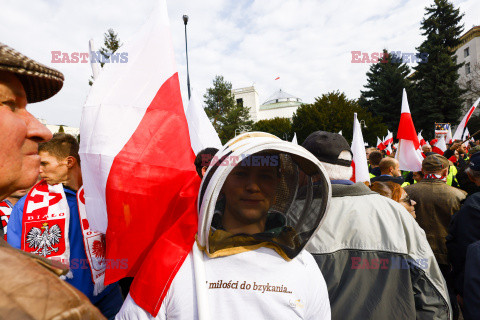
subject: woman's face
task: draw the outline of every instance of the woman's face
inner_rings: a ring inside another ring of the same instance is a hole
[[[402,188],[402,193],[399,203],[402,204],[413,217],[416,218],[415,211],[415,207],[416,202],[410,198],[406,192]]]

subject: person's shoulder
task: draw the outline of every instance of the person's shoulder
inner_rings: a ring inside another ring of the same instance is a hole
[[[15,204],[13,208],[14,210],[18,210],[23,211],[24,206],[26,201],[27,195],[24,196],[18,200],[16,204]]]

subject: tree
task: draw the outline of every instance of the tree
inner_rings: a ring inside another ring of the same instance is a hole
[[[397,130],[400,118],[403,88],[408,88],[410,84],[407,77],[410,72],[409,68],[405,63],[401,63],[401,58],[393,53],[389,53],[384,49],[383,51],[384,57],[381,61],[372,65],[367,73],[367,83],[364,87],[368,90],[361,91],[361,97],[359,100],[359,104],[368,111],[383,118],[383,123],[387,125],[388,129],[393,132]]]
[[[282,139],[285,139],[290,141],[293,137],[292,132],[292,127],[290,119],[286,118],[275,117],[275,118],[267,120],[261,120],[255,123],[252,129],[255,131],[260,131],[270,133]]]
[[[362,128],[364,140],[371,145],[376,145],[376,136],[383,136],[387,134],[387,129],[386,125],[382,123],[381,117],[376,117],[360,106],[356,100],[351,100],[347,99],[344,93],[338,91],[328,93],[316,98],[314,104],[306,104],[299,107],[292,117],[292,131],[297,133],[298,142],[302,143],[308,135],[315,131],[319,130],[338,133],[341,129],[343,135],[346,139],[351,141],[353,134],[353,125],[354,113],[356,112],[359,120],[364,120],[367,128]]]
[[[204,109],[209,119],[211,120],[214,127],[217,132],[222,143],[226,143],[227,141],[235,136],[235,131],[244,126],[250,126],[254,123],[250,119],[249,110],[241,104],[237,104],[234,99],[232,92],[231,93],[232,87],[231,83],[224,80],[223,76],[217,76],[213,79],[213,88],[208,88],[206,93],[204,96],[204,102],[206,105]]]
[[[106,33],[104,33],[104,46],[99,49],[100,54],[106,59],[108,59],[109,58],[111,54],[115,53],[122,44],[120,43],[120,39],[118,38],[118,34],[114,32],[112,28],[108,29]],[[89,80],[90,87],[93,83],[93,77],[91,76]],[[103,69],[103,67],[105,63],[101,62],[100,65]]]
[[[424,137],[433,138],[434,122],[458,123],[461,113],[463,100],[462,96],[465,91],[460,88],[457,82],[459,77],[458,71],[464,64],[457,64],[452,48],[460,44],[460,37],[464,26],[460,24],[463,16],[453,5],[446,0],[434,0],[434,4],[426,8],[425,16],[421,23],[422,35],[426,36],[426,40],[417,48],[418,52],[428,54],[428,62],[419,64],[414,68],[415,72],[411,79],[415,82],[411,109],[412,115],[416,122],[417,130],[423,130]]]

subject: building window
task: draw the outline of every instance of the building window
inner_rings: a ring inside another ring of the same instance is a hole
[[[469,56],[469,48],[467,47],[468,48],[464,49],[464,58],[465,58]]]
[[[467,75],[471,73],[470,64],[471,63],[466,63],[465,66],[465,72]]]
[[[236,99],[237,106],[238,105],[239,105],[243,107],[243,98],[240,98]]]

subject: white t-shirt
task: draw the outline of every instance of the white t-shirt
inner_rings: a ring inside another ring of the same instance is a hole
[[[331,319],[330,307],[326,283],[312,255],[304,250],[294,259],[288,262],[279,256],[274,250],[267,248],[260,248],[255,250],[224,257],[209,259],[205,262],[210,319],[245,319],[249,320],[266,319]],[[198,319],[196,307],[197,304],[192,253],[190,253],[181,267],[171,285],[162,304],[158,314],[155,318],[136,304],[129,295],[125,301],[120,312],[116,315],[116,320],[143,320],[150,319],[187,320]]]

